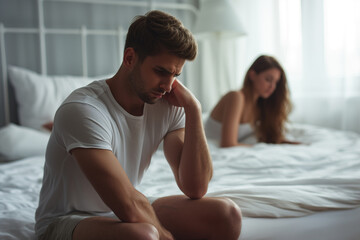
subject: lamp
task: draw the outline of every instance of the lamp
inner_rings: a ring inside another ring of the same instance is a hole
[[[194,28],[193,33],[197,35],[202,35],[206,33],[215,33],[222,36],[228,37],[232,37],[241,36],[246,34],[242,24],[237,13],[235,12],[235,8],[231,0],[201,0],[200,4],[200,8],[196,22]]]
[[[233,75],[228,66],[232,66],[231,69],[238,69],[237,61],[232,60],[238,56],[232,47],[237,45],[237,41],[233,38],[247,35],[244,29],[232,0],[199,0],[199,9],[196,15],[197,17],[192,32],[198,41],[199,45],[198,57],[194,64],[196,65],[191,68],[194,74],[201,81],[188,81],[189,88],[193,87],[201,103],[204,104],[204,111],[209,111],[217,101],[219,97],[235,85],[231,83],[234,81]],[[193,86],[190,85],[194,82]]]

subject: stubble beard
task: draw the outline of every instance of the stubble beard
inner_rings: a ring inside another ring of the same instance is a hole
[[[144,89],[144,82],[141,77],[139,73],[140,72],[138,68],[136,67],[131,74],[129,78],[129,84],[132,91],[144,102],[150,104],[155,104],[158,99],[152,98],[149,93],[147,93]]]

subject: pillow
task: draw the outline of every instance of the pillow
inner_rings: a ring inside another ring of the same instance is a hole
[[[17,100],[19,121],[21,125],[39,130],[42,129],[42,125],[53,121],[56,110],[69,94],[74,90],[101,78],[89,78],[70,76],[44,76],[29,70],[13,66],[10,66],[8,70],[10,81],[14,89],[16,101]]]
[[[13,124],[8,124],[7,126],[0,128],[0,162],[6,162],[18,160],[27,157],[42,155],[44,155],[46,150],[47,144],[50,134],[50,132],[43,132],[29,128],[20,126]]]

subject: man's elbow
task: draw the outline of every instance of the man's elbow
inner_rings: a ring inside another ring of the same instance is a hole
[[[200,199],[206,194],[208,190],[208,186],[213,174],[213,171],[211,161],[207,169],[207,170],[202,173],[192,174],[191,177],[189,175],[183,176],[185,177],[178,179],[181,181],[177,181],[179,187],[183,193],[187,196],[192,199]]]
[[[186,189],[183,190],[184,194],[190,198],[191,199],[201,199],[207,192],[207,184],[206,186],[198,187],[193,187]]]

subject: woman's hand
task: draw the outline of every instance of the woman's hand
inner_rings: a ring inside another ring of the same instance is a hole
[[[291,141],[284,139],[286,140],[282,140],[281,143],[284,144],[291,144],[296,145],[301,144],[303,143],[295,141]]]

